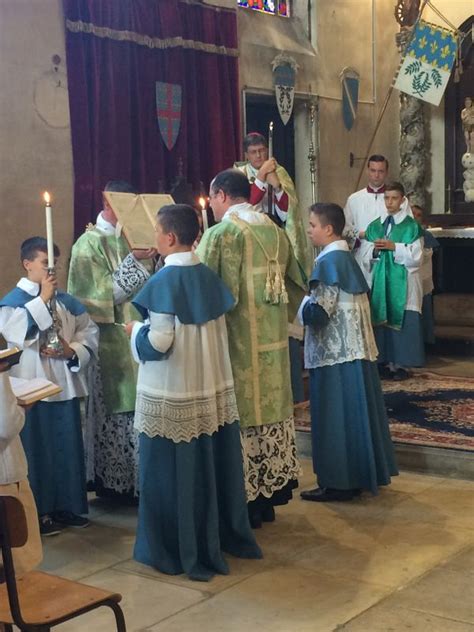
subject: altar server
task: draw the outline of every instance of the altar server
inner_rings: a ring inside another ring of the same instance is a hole
[[[260,558],[261,554],[250,527],[246,503],[238,413],[229,354],[225,314],[235,305],[233,296],[217,275],[204,265],[192,251],[200,227],[194,208],[185,205],[172,205],[161,208],[157,215],[156,240],[158,250],[165,259],[164,267],[149,280],[133,301],[147,323],[131,322],[126,329],[131,336],[132,351],[139,364],[135,413],[135,428],[139,431],[140,475],[139,516],[134,558],[167,574],[185,573],[193,580],[208,581],[215,573],[228,574],[228,567],[223,552],[245,558]]]
[[[420,271],[423,255],[423,239],[421,227],[408,213],[405,207],[405,195],[403,185],[397,182],[386,184],[384,196],[386,209],[382,215],[368,226],[365,239],[372,245],[372,252],[366,251],[366,266],[373,266],[373,277],[371,291],[371,308],[382,376],[400,381],[409,378],[408,367],[424,367],[425,357],[421,316],[423,295]]]
[[[87,396],[85,369],[98,348],[98,328],[91,320],[82,304],[69,294],[57,289],[57,278],[48,272],[47,241],[41,237],[32,237],[22,243],[20,257],[27,276],[20,279],[16,287],[0,300],[0,332],[10,346],[16,346],[24,350],[19,364],[11,369],[11,375],[27,379],[45,378],[62,387],[62,392],[36,404],[28,411],[21,437],[28,461],[29,477],[40,518],[40,530],[43,535],[55,535],[63,526],[84,527],[90,523],[82,514],[88,513],[84,457],[79,398]],[[48,305],[55,294],[56,298],[61,350],[56,353],[45,347],[45,335],[53,323],[53,314]],[[60,250],[54,246],[55,262]]]
[[[25,544],[21,547],[14,549],[13,556],[16,574],[20,575],[33,569],[42,561],[42,549],[35,503],[27,477],[27,462],[19,435],[24,424],[25,416],[24,411],[18,404],[9,382],[8,363],[0,361],[0,496],[13,496],[22,503],[26,519],[28,532]]]
[[[305,327],[305,367],[309,369],[313,467],[319,487],[300,493],[304,500],[320,502],[351,500],[365,490],[377,495],[379,486],[390,484],[391,477],[398,474],[376,363],[377,351],[371,324],[370,309],[367,293],[369,288],[342,235],[345,221],[343,210],[335,204],[319,204],[312,205],[309,223],[309,235],[314,245],[323,249],[317,258],[310,280],[310,295],[303,300],[298,314]]]
[[[389,163],[385,156],[378,154],[374,154],[368,159],[367,168],[367,176],[368,182],[367,186],[349,196],[344,210],[346,221],[344,235],[349,241],[356,260],[360,267],[369,286],[371,285],[372,271],[370,264],[370,257],[373,247],[365,238],[365,231],[370,223],[385,213],[385,204],[384,200],[385,184],[388,174]],[[405,199],[404,208],[408,214],[412,214],[409,204]]]

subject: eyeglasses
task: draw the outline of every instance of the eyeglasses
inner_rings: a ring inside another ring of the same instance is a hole
[[[265,155],[267,151],[267,148],[263,147],[259,148],[252,149],[250,148],[247,150],[247,154],[252,156]]]

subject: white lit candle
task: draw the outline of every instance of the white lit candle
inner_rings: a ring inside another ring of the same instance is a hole
[[[47,249],[48,259],[48,268],[54,269],[54,242],[53,233],[52,216],[52,212],[49,193],[46,191],[43,195],[46,206],[45,205],[46,223]]]
[[[199,199],[199,203],[202,209],[203,227],[203,232],[208,229],[208,219],[206,206],[206,202],[204,197],[200,197]]]

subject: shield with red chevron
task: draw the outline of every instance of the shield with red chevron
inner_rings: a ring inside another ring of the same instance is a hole
[[[161,82],[156,82],[156,94],[157,116],[161,136],[168,150],[172,150],[176,142],[180,128],[182,103],[182,89],[180,85]]]

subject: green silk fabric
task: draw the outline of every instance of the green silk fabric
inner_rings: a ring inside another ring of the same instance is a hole
[[[304,273],[306,280],[312,271],[314,260],[313,251],[308,241],[307,232],[308,219],[306,214],[303,216],[298,200],[294,184],[287,171],[281,165],[277,165],[276,174],[279,178],[282,189],[287,194],[289,202],[287,219],[284,228],[286,233],[293,248],[296,259]],[[233,166],[244,172],[249,181],[253,181],[253,177],[248,169],[249,162],[238,162]]]
[[[284,421],[293,414],[288,343],[288,323],[293,321],[306,289],[302,272],[295,257],[288,238],[283,230],[277,229],[271,219],[267,218],[265,224],[253,224],[245,226],[245,222],[224,221],[205,232],[197,250],[200,260],[216,272],[231,291],[237,304],[226,316],[230,354],[241,426],[245,427],[265,425]],[[265,287],[267,272],[267,262],[264,252],[254,236],[254,232],[268,253],[276,253],[277,233],[279,242],[278,260],[288,293],[289,303],[272,304],[265,301]]]
[[[394,262],[394,251],[382,250],[377,261],[374,266],[371,295],[371,307],[373,326],[384,325],[400,331],[403,324],[403,319],[407,297],[407,271],[405,266]],[[369,224],[364,238],[368,241],[373,242],[379,239],[388,239],[396,243],[411,244],[422,236],[422,230],[418,223],[411,217],[407,217],[398,224],[394,224],[388,237],[385,237],[383,224],[379,218]]]
[[[129,252],[128,244],[123,237],[106,235],[95,228],[85,232],[77,241],[72,248],[67,291],[81,301],[100,330],[99,353],[104,399],[108,414],[130,412],[135,409],[137,366],[132,357],[129,340],[123,328],[115,323],[125,323],[131,320],[142,320],[139,314],[129,301],[114,306],[112,274]]]

